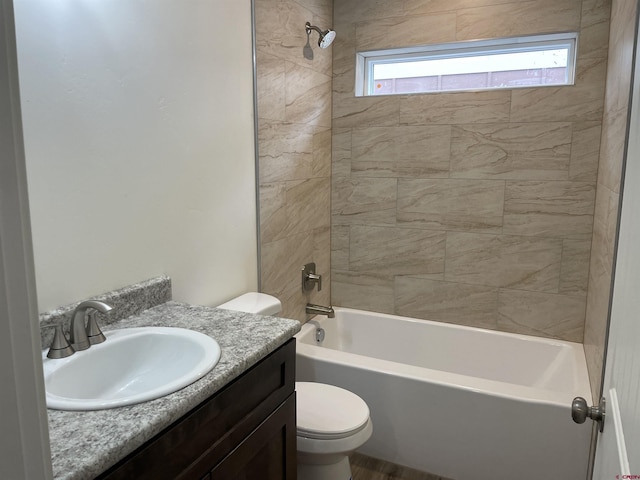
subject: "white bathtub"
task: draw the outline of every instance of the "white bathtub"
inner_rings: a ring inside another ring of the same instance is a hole
[[[336,308],[336,319],[319,316],[305,324],[297,335],[297,380],[329,383],[351,390],[363,398],[369,405],[374,428],[373,436],[359,451],[364,454],[457,480],[584,480],[586,476],[591,429],[590,422],[580,425],[572,422],[569,405],[575,396],[582,396],[592,404],[583,347],[579,344],[341,308]],[[324,341],[316,342],[316,330],[319,326],[326,332]]]

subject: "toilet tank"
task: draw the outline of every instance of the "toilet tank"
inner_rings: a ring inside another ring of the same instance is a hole
[[[244,294],[218,306],[217,308],[244,312],[263,315],[276,315],[282,311],[282,305],[279,299],[267,294],[255,292],[249,292]]]

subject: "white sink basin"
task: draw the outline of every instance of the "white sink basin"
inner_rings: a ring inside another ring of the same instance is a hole
[[[178,390],[198,380],[216,365],[220,357],[220,347],[214,339],[195,331],[180,328],[158,327],[141,327],[104,332],[107,340],[63,359],[50,359],[46,357],[47,350],[43,351],[43,361],[47,406],[52,409],[65,410],[99,410],[134,404],[158,398]]]

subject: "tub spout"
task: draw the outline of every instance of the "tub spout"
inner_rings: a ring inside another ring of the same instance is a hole
[[[335,314],[334,309],[330,306],[324,306],[312,304],[307,304],[306,309],[307,314],[315,315],[316,314],[327,315],[328,318],[334,318]]]

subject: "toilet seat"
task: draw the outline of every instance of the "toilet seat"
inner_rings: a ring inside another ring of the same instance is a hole
[[[342,439],[354,435],[367,427],[370,413],[367,404],[358,396],[351,392],[332,385],[309,382],[296,382],[297,402],[297,435],[305,438],[321,440],[329,440]]]

